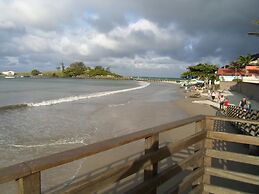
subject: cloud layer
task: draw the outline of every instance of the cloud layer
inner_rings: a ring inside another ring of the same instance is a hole
[[[153,0],[127,1],[109,0],[104,2],[99,0],[91,1],[79,1],[66,0],[62,1],[38,0],[0,0],[0,71],[10,69],[18,71],[26,71],[36,68],[43,70],[55,69],[58,63],[63,60],[66,65],[74,61],[82,61],[92,66],[99,65],[110,66],[112,70],[125,75],[170,76],[179,76],[186,66],[200,62],[209,62],[217,64],[221,64],[234,59],[240,55],[251,54],[258,52],[259,38],[247,36],[247,31],[255,31],[258,27],[250,23],[259,17],[258,13],[259,1],[255,0],[244,1],[240,0],[219,1],[205,0],[169,0],[157,1]]]

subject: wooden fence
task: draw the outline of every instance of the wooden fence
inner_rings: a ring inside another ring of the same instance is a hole
[[[252,120],[259,120],[259,111],[255,110],[251,110],[249,111],[240,107],[234,106],[230,105],[232,106],[228,106],[227,111],[227,116],[233,118],[247,119]],[[259,126],[254,124],[246,123],[234,122],[233,124],[243,132],[244,134],[254,136],[259,136]]]
[[[25,162],[12,166],[6,168],[0,169],[0,184],[15,180],[17,182],[19,194],[37,194],[42,193],[41,188],[41,172],[45,170],[65,164],[83,158],[145,138],[145,154],[135,159],[116,166],[108,170],[97,177],[81,179],[54,193],[93,193],[103,189],[144,169],[144,178],[142,182],[125,193],[157,193],[159,187],[182,172],[188,170],[187,175],[181,178],[163,193],[179,193],[188,192],[193,194],[200,193],[232,193],[236,191],[215,185],[211,181],[211,177],[220,177],[224,179],[229,179],[252,184],[259,185],[259,176],[216,168],[212,164],[213,158],[240,162],[241,163],[250,164],[259,166],[259,157],[225,151],[220,151],[214,148],[213,142],[218,140],[243,144],[251,144],[259,146],[259,139],[256,137],[247,136],[236,134],[230,134],[226,132],[215,131],[214,126],[215,122],[223,122],[227,121],[253,124],[259,126],[259,121],[250,121],[238,119],[201,115],[162,125],[134,133],[92,144],[33,160]],[[163,147],[159,146],[159,134],[180,127],[191,124],[195,122],[196,133],[187,137],[182,140],[168,144]],[[180,161],[162,170],[158,170],[158,163],[162,160],[169,157],[176,153],[186,149],[191,146],[196,150]]]

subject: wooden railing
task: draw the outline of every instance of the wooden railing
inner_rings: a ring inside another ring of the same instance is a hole
[[[247,110],[240,107],[234,106],[230,105],[232,106],[228,106],[226,114],[228,117],[235,118],[245,119],[254,120],[259,120],[259,111],[255,110]],[[238,128],[245,134],[253,136],[259,136],[259,126],[257,126],[253,124],[248,123],[244,123],[234,122],[233,124]]]
[[[184,171],[185,173],[184,177],[180,176],[173,184],[161,193],[181,193],[185,192],[196,193],[208,192],[213,193],[227,193],[232,190],[213,185],[211,177],[215,176],[249,183],[259,185],[259,177],[257,176],[215,168],[212,164],[212,160],[217,159],[221,159],[242,162],[248,164],[259,165],[259,158],[255,156],[250,156],[245,154],[235,153],[214,149],[213,142],[219,140],[244,144],[248,144],[259,145],[259,139],[255,137],[232,134],[224,132],[215,131],[215,122],[222,122],[226,121],[237,122],[249,122],[258,126],[259,121],[247,121],[240,119],[233,119],[200,115],[178,121],[115,138],[92,144],[33,160],[14,165],[0,170],[0,184],[15,180],[18,186],[18,193],[29,194],[37,194],[41,193],[41,172],[45,170],[65,164],[80,159],[133,142],[143,139],[145,140],[145,154],[135,159],[116,166],[93,178],[86,177],[74,182],[68,186],[56,191],[52,193],[92,193],[99,191],[132,175],[144,170],[142,182],[129,189],[126,193],[157,193],[160,186],[179,175]],[[195,123],[195,134],[190,135],[183,139],[163,146],[159,145],[159,135],[164,132],[187,125]],[[195,149],[188,156],[168,167],[164,169],[159,169],[159,162],[177,153],[191,147]]]

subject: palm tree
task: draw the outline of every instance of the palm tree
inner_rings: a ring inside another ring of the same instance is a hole
[[[236,62],[239,66],[240,64],[240,68],[244,68],[248,65],[249,65],[250,62],[253,61],[253,57],[252,59],[251,55],[246,55],[248,56],[239,56],[239,57]]]

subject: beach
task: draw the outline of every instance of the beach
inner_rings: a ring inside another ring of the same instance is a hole
[[[179,90],[179,86],[175,84],[163,83],[153,83],[144,88],[93,98],[85,99],[46,106],[40,106],[4,111],[1,115],[2,121],[5,121],[5,125],[1,127],[1,159],[0,163],[1,167],[6,167],[17,163],[81,146],[97,142],[152,127],[162,124],[188,117],[187,113],[176,105],[175,102],[183,97]],[[43,190],[47,190],[55,185],[72,179],[81,174],[100,168],[123,158],[127,158],[133,152],[128,152],[134,149],[134,153],[139,153],[143,148],[143,141],[137,144],[124,146],[116,151],[108,152],[83,160],[76,161],[68,165],[63,166],[43,172],[42,176],[43,182]],[[167,134],[161,137],[164,143],[182,138],[187,133],[180,129],[171,136]],[[139,84],[130,82],[128,89],[139,87]],[[0,187],[6,187],[10,188],[9,184],[0,185]],[[61,175],[57,177],[57,169],[60,169]],[[124,90],[123,85],[116,90]],[[6,131],[5,127],[14,128]]]
[[[74,148],[131,133],[137,131],[153,127],[162,124],[186,118],[197,114],[216,115],[218,110],[214,107],[207,104],[193,103],[194,99],[190,98],[177,84],[173,84],[156,82],[138,90],[133,90],[129,92],[118,93],[97,98],[93,98],[81,101],[77,101],[63,104],[44,107],[40,107],[41,113],[54,111],[61,111],[64,115],[66,110],[74,111],[74,117],[69,116],[72,122],[79,121],[77,126],[74,122],[70,130],[63,131],[54,133],[50,131],[48,133],[57,134],[61,133],[65,138],[61,140],[52,141],[45,138],[43,143],[39,142],[42,141],[38,136],[38,142],[25,142],[21,144],[1,146],[1,153],[5,153],[1,159],[2,167],[6,166],[27,160]],[[126,162],[143,154],[144,144],[144,140],[132,143],[67,164],[48,170],[42,172],[42,188],[45,193],[51,193],[70,185],[73,181],[79,177],[91,177],[106,171],[112,167]],[[194,124],[192,124],[160,134],[159,141],[161,145],[165,145],[169,143],[179,141],[188,136],[195,133],[195,129]],[[132,179],[123,181],[105,190],[104,193],[119,193],[136,184],[143,179],[142,173],[138,173]],[[176,154],[171,158],[165,160],[160,163],[161,169],[188,156],[194,150],[188,150]],[[10,190],[11,186],[14,186],[14,182],[0,185],[0,190],[5,191],[4,193],[11,193],[16,190]],[[92,126],[95,130],[84,129],[84,124],[89,124],[86,126]],[[162,192],[167,189],[167,183],[159,189]],[[206,96],[198,100],[206,100]],[[83,127],[78,129],[78,125]],[[38,106],[34,111],[39,109]]]

